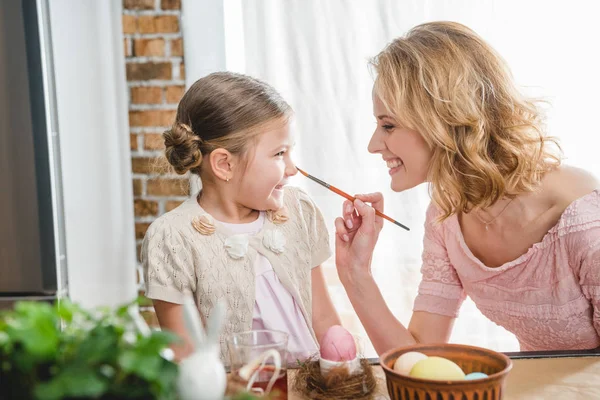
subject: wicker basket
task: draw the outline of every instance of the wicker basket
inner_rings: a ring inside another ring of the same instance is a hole
[[[453,344],[423,344],[393,349],[383,354],[380,359],[381,365],[385,372],[389,395],[392,400],[495,400],[502,398],[505,379],[512,367],[512,362],[507,356],[487,349],[472,346]],[[467,374],[474,372],[482,372],[488,375],[487,378],[457,381],[438,381],[416,378],[399,374],[393,370],[393,366],[398,357],[410,351],[420,352],[428,356],[438,356],[454,361]]]

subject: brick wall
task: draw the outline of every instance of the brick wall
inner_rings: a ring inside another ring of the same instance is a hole
[[[162,132],[171,125],[174,119],[177,105],[184,92],[185,73],[181,25],[181,0],[123,0],[123,17],[124,49],[126,64],[126,74],[128,86],[130,139],[132,162],[135,221],[135,231],[138,257],[142,239],[150,223],[158,216],[180,204],[189,193],[189,179],[177,175],[167,169],[163,154]]]
[[[159,215],[177,206],[189,192],[189,186],[187,180],[167,170],[163,155],[164,146],[161,133],[173,123],[177,105],[184,91],[184,69],[182,39],[180,23],[180,0],[124,0],[123,25],[126,62],[126,71],[129,93],[129,110],[130,142],[132,161],[136,239],[141,241],[148,225]]]

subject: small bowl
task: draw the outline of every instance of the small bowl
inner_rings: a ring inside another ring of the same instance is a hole
[[[380,363],[385,373],[388,390],[391,400],[442,399],[469,400],[494,400],[501,399],[504,389],[505,379],[512,367],[512,362],[506,355],[487,349],[471,346],[455,344],[421,344],[389,350],[380,357]],[[393,366],[398,357],[410,351],[420,352],[428,356],[438,356],[454,361],[467,374],[474,372],[483,372],[489,377],[479,379],[454,381],[440,381],[417,378],[397,373],[393,370]]]

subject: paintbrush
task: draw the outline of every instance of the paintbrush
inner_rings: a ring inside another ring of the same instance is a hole
[[[310,179],[325,187],[352,202],[356,201],[356,198],[339,189],[334,186],[327,183],[309,174],[301,169],[296,167],[299,172]],[[376,216],[377,215],[395,224],[408,231],[410,230],[409,228],[388,216],[382,213],[375,209]]]

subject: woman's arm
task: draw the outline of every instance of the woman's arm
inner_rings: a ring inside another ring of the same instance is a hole
[[[392,314],[371,274],[371,262],[374,248],[383,224],[383,219],[375,215],[375,208],[383,213],[383,196],[379,193],[357,196],[355,203],[345,202],[343,206],[343,218],[336,219],[336,263],[339,275],[354,308],[378,354],[395,347],[419,343],[448,342],[455,318],[421,311],[413,313],[408,329]],[[364,203],[371,203],[372,207]]]
[[[314,331],[319,343],[328,328],[334,325],[341,325],[341,321],[333,304],[329,294],[323,272],[320,265],[311,269],[312,291],[312,322]]]
[[[375,349],[379,355],[395,347],[411,345],[417,343],[443,343],[448,342],[453,326],[455,318],[421,311],[414,312],[411,319],[408,329],[395,317],[387,305],[377,285],[373,279],[365,279],[362,283],[345,288],[349,298]]]

